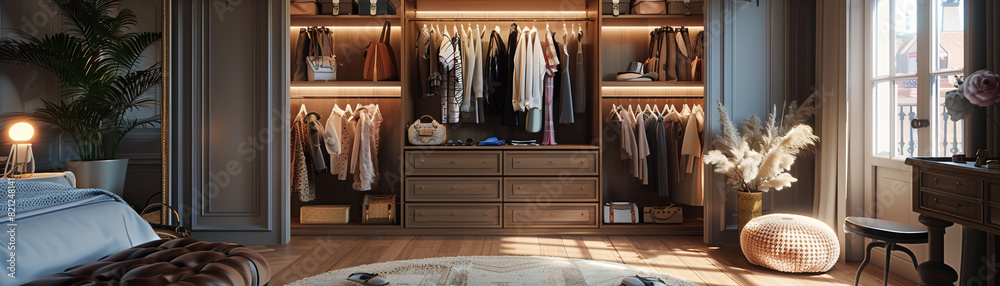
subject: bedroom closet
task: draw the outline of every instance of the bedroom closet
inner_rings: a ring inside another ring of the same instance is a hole
[[[378,105],[382,120],[378,130],[378,149],[371,159],[378,164],[376,181],[369,190],[359,191],[353,178],[343,179],[329,172],[312,172],[315,196],[309,201],[302,200],[293,180],[290,209],[292,234],[611,234],[701,234],[703,230],[702,163],[695,155],[674,159],[681,178],[652,187],[625,166],[633,162],[623,153],[621,122],[613,120],[620,106],[642,112],[649,106],[646,117],[662,121],[674,108],[678,115],[697,106],[705,110],[704,82],[699,79],[695,47],[705,22],[703,15],[605,15],[600,0],[572,1],[487,1],[391,0],[396,15],[291,15],[289,31],[290,106],[289,119],[294,119],[302,108],[321,117],[316,121],[325,123],[335,108]],[[510,39],[522,38],[512,31],[535,33],[529,41],[552,42],[559,64],[542,67],[552,69],[553,99],[540,98],[541,108],[516,110],[516,90],[504,97],[489,89],[490,71],[472,65],[483,73],[475,83],[463,83],[462,87],[486,89],[465,93],[464,102],[472,106],[447,106],[455,100],[429,90],[425,64],[419,60],[420,43],[433,33],[466,34],[461,39],[472,39],[470,48],[490,53],[492,43],[502,42],[509,52]],[[508,142],[533,139],[537,146],[416,146],[407,141],[407,127],[423,115],[429,115],[446,127],[448,142],[480,142],[492,137]],[[399,79],[363,81],[367,43],[378,41],[387,22],[389,43],[395,54]],[[396,194],[395,224],[361,224],[365,194]],[[309,205],[349,205],[349,224],[299,224],[301,206]],[[615,224],[602,222],[605,203],[625,201],[638,204],[638,224]],[[676,224],[642,223],[642,207],[672,206],[683,208],[683,222]],[[320,74],[304,77],[303,55],[322,57],[336,67],[336,80],[327,80]],[[698,132],[693,135],[678,134],[677,151],[685,136],[689,147],[704,147],[706,138]],[[329,167],[338,157],[325,149],[319,155]],[[657,61],[669,61],[675,68],[667,70]],[[301,43],[312,46],[301,53]],[[449,108],[459,108],[463,112],[449,113]],[[514,114],[503,109],[515,105]],[[669,192],[656,191],[669,184]]]

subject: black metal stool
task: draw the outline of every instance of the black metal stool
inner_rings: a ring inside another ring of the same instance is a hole
[[[875,240],[868,244],[865,257],[856,275],[855,286],[859,283],[860,277],[864,269],[870,261],[871,251],[874,247],[882,247],[886,249],[886,259],[884,273],[884,285],[887,285],[889,270],[889,265],[892,251],[898,250],[909,255],[915,268],[918,266],[915,255],[907,248],[899,244],[920,244],[928,242],[928,232],[923,226],[912,225],[877,219],[860,217],[847,217],[845,220],[845,231]]]

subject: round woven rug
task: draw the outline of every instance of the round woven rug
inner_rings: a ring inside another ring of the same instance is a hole
[[[697,285],[650,269],[609,262],[563,258],[528,256],[459,256],[383,262],[358,266],[336,270],[300,280],[288,285],[297,286],[322,285],[360,285],[345,279],[352,273],[358,272],[379,273],[390,280],[390,285],[487,285],[546,285],[550,286],[565,285],[619,285],[622,279],[628,276],[658,277],[670,285]]]

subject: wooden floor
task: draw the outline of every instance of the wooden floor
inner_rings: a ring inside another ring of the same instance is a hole
[[[738,246],[709,247],[703,244],[701,236],[448,236],[294,236],[289,244],[264,246],[275,251],[266,250],[262,254],[270,264],[273,276],[270,285],[282,285],[332,270],[365,264],[388,261],[435,257],[482,255],[530,255],[564,257],[607,261],[647,267],[672,276],[705,285],[852,285],[859,262],[839,263],[831,271],[821,274],[786,274],[752,265],[743,256]],[[869,264],[859,285],[882,285],[882,268]],[[892,274],[888,285],[917,285],[912,280]]]

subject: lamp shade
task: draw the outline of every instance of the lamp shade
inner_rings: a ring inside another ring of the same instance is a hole
[[[13,141],[17,141],[21,142],[26,141],[31,139],[34,133],[33,127],[29,124],[25,122],[18,122],[11,126],[8,133],[10,137]]]

